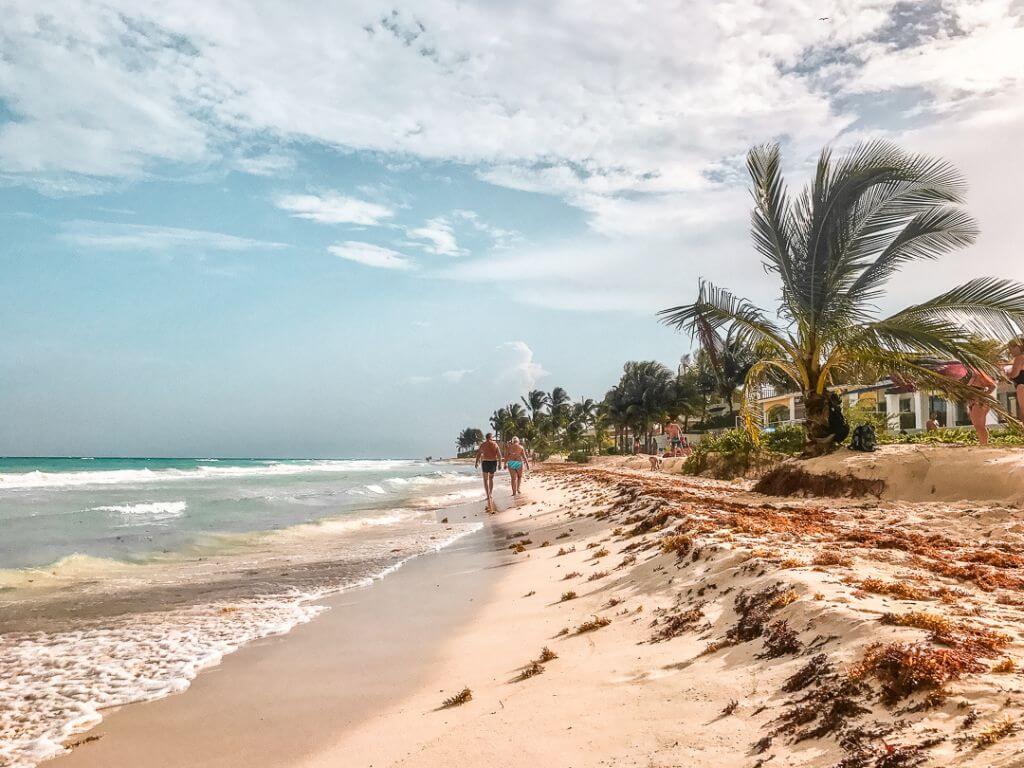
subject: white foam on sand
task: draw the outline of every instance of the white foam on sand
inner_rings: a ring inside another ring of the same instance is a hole
[[[314,591],[207,604],[174,610],[137,613],[57,632],[19,632],[0,635],[0,763],[11,768],[29,768],[63,751],[66,740],[99,724],[103,708],[159,698],[185,690],[199,672],[220,662],[223,657],[255,639],[283,633],[313,618],[325,608],[315,603],[327,595],[381,578],[418,555],[443,548],[481,527],[481,522],[451,526],[443,536],[424,537],[409,555],[360,580]],[[377,517],[372,524],[399,523],[407,513]]]

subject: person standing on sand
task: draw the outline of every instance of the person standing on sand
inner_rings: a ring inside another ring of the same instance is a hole
[[[681,430],[679,426],[675,421],[669,422],[664,431],[669,443],[665,448],[670,451],[672,456],[678,456],[682,454]]]
[[[506,465],[510,475],[512,490],[512,497],[519,496],[522,481],[524,468],[529,469],[529,462],[525,448],[521,445],[518,437],[513,437],[511,443],[507,448]]]
[[[973,426],[976,432],[980,445],[987,445],[989,436],[986,422],[990,407],[987,401],[980,398],[976,400],[972,399],[967,401],[968,412]],[[991,394],[996,388],[995,382],[985,373],[976,369],[967,368],[967,372],[962,381],[969,387],[985,395]]]
[[[1017,415],[1018,419],[1024,420],[1024,338],[1011,343],[1009,346],[1009,352],[1012,357],[1011,366],[1008,373],[1008,377],[1014,389],[1018,406]]]
[[[485,439],[478,449],[476,456],[475,467],[482,467],[482,473],[488,509],[493,506],[493,490],[494,476],[502,460],[502,456],[500,448],[493,438],[493,434],[489,432],[485,435]]]

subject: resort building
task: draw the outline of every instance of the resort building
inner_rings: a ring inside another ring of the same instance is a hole
[[[884,415],[890,430],[911,432],[924,429],[931,413],[938,414],[938,422],[942,427],[971,426],[966,405],[948,398],[942,393],[926,390],[886,379],[871,384],[839,386],[835,388],[850,406],[866,407]],[[770,386],[763,386],[757,397],[765,426],[770,428],[785,424],[799,424],[803,422],[805,414],[801,393],[779,391]],[[1019,417],[1016,398],[1009,382],[1001,381],[998,385],[995,395],[1002,406],[1015,417]],[[997,424],[1000,420],[996,412],[990,412],[988,419],[989,424]]]

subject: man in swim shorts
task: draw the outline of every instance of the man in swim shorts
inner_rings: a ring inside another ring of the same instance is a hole
[[[482,473],[488,509],[492,508],[493,502],[492,498],[493,490],[494,476],[502,460],[500,448],[493,438],[493,434],[489,432],[485,435],[485,439],[478,450],[476,456],[475,467],[482,467]]]

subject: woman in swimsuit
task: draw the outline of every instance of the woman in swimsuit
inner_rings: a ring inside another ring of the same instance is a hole
[[[524,467],[529,470],[529,464],[526,452],[518,437],[513,437],[506,454],[506,466],[510,474],[513,498],[519,494],[522,481]]]
[[[980,445],[987,445],[988,441],[987,418],[990,408],[989,401],[980,398],[976,400],[972,399],[966,402],[971,422],[975,429]],[[963,382],[969,387],[983,394],[991,394],[996,388],[995,382],[984,372],[968,368],[967,373],[963,378]]]
[[[1016,417],[1020,420],[1024,420],[1024,340],[1018,340],[1009,344],[1009,351],[1012,356],[1012,361],[1008,376],[1011,383],[1014,387],[1018,408]]]

